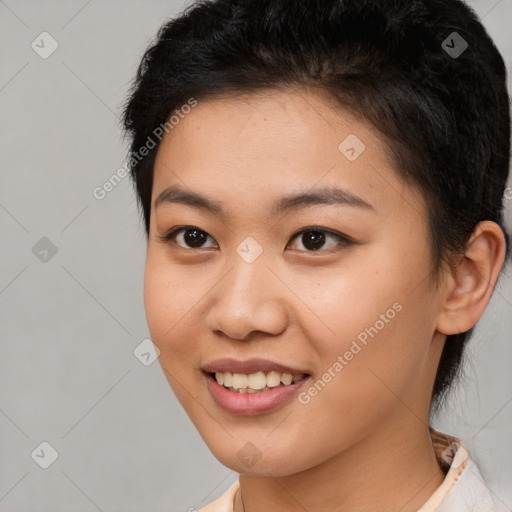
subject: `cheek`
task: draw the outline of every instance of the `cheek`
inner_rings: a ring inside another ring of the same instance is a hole
[[[400,411],[409,400],[411,391],[418,382],[418,376],[422,371],[431,338],[428,328],[421,329],[421,323],[425,324],[424,289],[408,295],[410,290],[395,286],[397,282],[387,273],[387,279],[369,280],[367,286],[349,286],[349,279],[344,282],[345,286],[330,288],[328,294],[311,295],[310,306],[335,333],[319,336],[319,321],[314,316],[309,325],[302,324],[302,329],[308,329],[307,335],[319,361],[315,378],[302,392],[292,421],[285,429],[277,429],[272,435],[274,446],[279,446],[285,461],[287,453],[293,452],[296,439],[305,438],[310,441],[293,460],[296,466],[308,467],[327,459],[335,452],[343,451],[378,427],[394,411]],[[263,439],[261,443],[270,451],[273,447]]]
[[[189,294],[178,272],[171,272],[168,263],[162,258],[148,252],[144,277],[144,303],[147,323],[152,341],[160,350],[158,360],[164,374],[175,396],[189,416],[195,417],[188,391],[196,384],[193,379],[200,375],[190,370],[199,365],[194,361],[197,356],[197,341],[192,332],[187,333],[187,312],[191,310],[190,300],[186,299]]]
[[[192,335],[188,336],[183,331],[187,324],[186,319],[187,312],[192,308],[194,299],[193,290],[186,287],[180,273],[171,271],[168,262],[156,252],[148,251],[144,277],[144,303],[147,323],[153,341],[161,351],[160,360],[169,363],[174,359],[168,357],[170,351],[175,359],[184,356],[190,351],[194,341]],[[187,339],[187,343],[182,342]]]
[[[154,343],[162,350],[161,344],[164,338],[164,332],[172,326],[172,318],[168,315],[171,310],[169,302],[169,297],[166,291],[168,288],[167,278],[164,268],[148,255],[146,263],[144,278],[144,304],[147,322]]]
[[[428,262],[423,258],[408,256],[408,265],[397,265],[393,253],[389,249],[371,261],[360,261],[360,266],[352,265],[349,272],[343,270],[317,275],[315,286],[307,285],[297,278],[295,282],[300,283],[298,293],[300,297],[309,297],[305,304],[318,315],[304,315],[301,327],[321,362],[320,372],[328,381],[332,372],[336,375],[330,388],[341,388],[332,395],[333,402],[343,403],[359,396],[353,405],[357,408],[362,399],[371,401],[389,386],[392,390],[403,391],[421,368],[428,353],[435,325],[431,292],[428,288]],[[350,389],[351,396],[344,396],[346,389]],[[315,291],[307,295],[307,289]]]

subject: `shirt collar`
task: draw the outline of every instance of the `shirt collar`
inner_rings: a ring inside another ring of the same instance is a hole
[[[492,494],[483,480],[479,470],[466,445],[458,438],[429,426],[432,443],[438,462],[446,475],[444,480],[424,505],[417,512],[459,512],[495,510],[496,503],[493,501]]]

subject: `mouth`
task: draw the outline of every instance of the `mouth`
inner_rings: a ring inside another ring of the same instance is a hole
[[[233,392],[243,393],[266,392],[276,387],[289,386],[302,380],[310,375],[306,370],[294,368],[274,361],[261,359],[251,359],[243,361],[232,359],[220,359],[205,365],[202,370],[207,373],[221,386],[223,386]]]
[[[202,369],[209,392],[219,406],[227,412],[237,415],[251,415],[265,413],[276,409],[291,401],[298,391],[312,376],[309,372],[293,368],[270,361],[253,359],[249,361],[219,360],[203,367]]]
[[[247,374],[243,373],[221,372],[207,372],[214,381],[219,385],[234,393],[248,393],[246,394],[267,392],[278,387],[286,387],[299,382],[311,376],[306,373],[295,374],[276,371],[264,372],[263,371]]]

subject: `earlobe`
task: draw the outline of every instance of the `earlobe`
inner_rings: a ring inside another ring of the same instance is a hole
[[[482,221],[476,227],[468,242],[466,250],[457,263],[452,266],[446,284],[442,307],[436,328],[441,333],[449,335],[467,331],[474,326],[482,315],[490,299],[505,259],[506,247],[505,237],[501,229],[496,223],[489,221]]]

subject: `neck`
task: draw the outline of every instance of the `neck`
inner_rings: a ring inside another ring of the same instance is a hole
[[[283,512],[328,512],[359,512],[363,510],[381,511],[396,510],[403,512],[417,511],[441,484],[445,476],[437,461],[430,437],[428,426],[411,413],[400,419],[399,427],[395,424],[382,429],[378,433],[367,436],[354,445],[326,461],[303,472],[281,477],[245,474],[240,475],[240,490],[237,494],[234,505],[234,512],[254,512],[264,510],[279,510]]]

